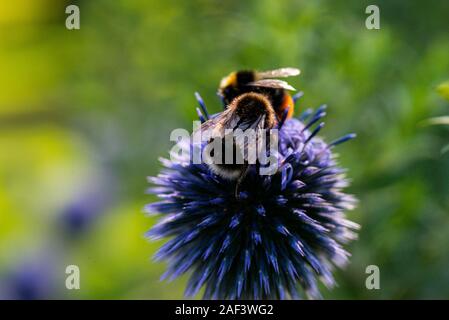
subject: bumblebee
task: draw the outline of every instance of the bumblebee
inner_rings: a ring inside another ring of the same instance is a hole
[[[206,148],[210,146],[212,147],[219,146],[221,153],[218,157],[218,162],[214,153],[217,149],[204,153],[205,158],[204,161],[214,173],[228,180],[237,180],[236,187],[236,197],[238,197],[238,188],[243,179],[246,175],[249,165],[251,162],[249,149],[257,146],[246,140],[240,140],[234,133],[238,130],[244,134],[251,128],[256,136],[256,144],[265,141],[260,134],[266,134],[271,129],[275,127],[278,122],[274,109],[268,96],[254,92],[250,92],[237,95],[223,112],[203,123],[197,132],[203,133],[209,129],[211,134]],[[232,162],[227,158],[227,154],[233,155]],[[243,161],[237,161],[237,155],[241,155]],[[226,138],[232,139],[230,144],[226,144]]]
[[[299,75],[301,70],[294,68],[281,68],[279,69],[264,71],[254,71],[250,70],[234,71],[222,79],[220,83],[218,93],[222,99],[225,109],[229,106],[235,98],[244,93],[253,92],[260,93],[268,97],[278,119],[282,119],[285,113],[288,109],[287,118],[293,117],[294,103],[292,98],[288,91],[294,91],[295,89],[285,81],[275,78],[282,78]]]

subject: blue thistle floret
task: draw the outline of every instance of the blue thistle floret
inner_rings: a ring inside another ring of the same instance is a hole
[[[298,119],[289,119],[281,122],[279,134],[280,166],[275,175],[261,176],[252,168],[240,186],[240,197],[235,197],[235,181],[228,181],[216,175],[204,164],[193,164],[188,161],[182,163],[161,159],[165,169],[156,177],[148,178],[155,186],[148,191],[159,196],[162,201],[146,205],[146,213],[162,213],[164,217],[146,234],[151,239],[171,237],[155,255],[155,260],[168,260],[168,269],[162,278],[173,279],[191,270],[191,274],[186,291],[187,296],[195,295],[204,287],[204,299],[271,299],[300,298],[303,291],[309,298],[320,298],[317,278],[330,288],[335,285],[332,270],[333,266],[344,266],[350,256],[342,245],[355,238],[358,225],[345,218],[345,211],[353,208],[356,201],[354,197],[342,191],[348,184],[343,171],[337,164],[331,147],[355,137],[348,135],[328,144],[316,135],[324,124],[316,125],[325,114],[325,107],[321,107],[314,113],[307,111]]]

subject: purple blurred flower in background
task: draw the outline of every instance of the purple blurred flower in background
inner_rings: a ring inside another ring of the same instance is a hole
[[[89,228],[100,215],[104,209],[104,205],[102,200],[95,197],[89,196],[87,195],[75,200],[67,205],[62,211],[60,219],[60,223],[63,229],[68,235],[72,236],[76,236],[82,234],[89,229]]]
[[[0,299],[15,300],[34,300],[55,298],[55,288],[54,259],[45,254],[41,257],[30,257],[14,266],[14,268],[0,277]]]
[[[66,236],[74,238],[81,236],[91,228],[94,224],[111,205],[115,189],[112,177],[104,175],[92,181],[85,187],[80,189],[79,193],[72,198],[70,202],[68,202],[62,210],[57,222]]]

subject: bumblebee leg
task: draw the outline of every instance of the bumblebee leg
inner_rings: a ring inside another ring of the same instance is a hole
[[[241,184],[244,180],[248,172],[249,166],[250,165],[245,165],[245,166],[237,180],[235,188],[235,197],[236,199],[240,199],[240,194],[239,196],[240,190],[240,186]]]

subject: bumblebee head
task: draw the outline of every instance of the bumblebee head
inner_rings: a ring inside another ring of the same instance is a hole
[[[232,72],[221,80],[220,83],[218,93],[223,99],[226,104],[229,104],[235,97],[241,93],[242,88],[249,83],[254,81],[256,77],[255,71],[249,71],[243,70],[241,71],[236,71]]]

